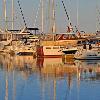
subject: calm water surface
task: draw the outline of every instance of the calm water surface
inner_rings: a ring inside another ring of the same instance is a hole
[[[100,100],[100,61],[80,61],[68,60],[60,58],[48,58],[42,59],[44,58],[39,59],[35,59],[31,56],[16,56],[4,55],[0,55],[0,100]]]

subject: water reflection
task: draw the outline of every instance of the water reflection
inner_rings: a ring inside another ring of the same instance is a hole
[[[81,69],[81,79],[88,80],[95,80],[99,79],[100,69],[100,60],[93,60],[81,61],[77,60],[75,61],[79,69],[80,67]]]
[[[99,92],[98,92],[100,88],[100,61],[82,61],[70,59],[54,58],[40,58],[34,59],[33,56],[18,56],[4,55],[0,55],[0,100],[90,100],[88,99],[95,100],[99,100]],[[91,88],[89,87],[94,86],[96,87]],[[92,90],[92,94],[91,92]]]

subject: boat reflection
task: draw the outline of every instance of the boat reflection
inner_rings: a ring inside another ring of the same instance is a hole
[[[100,60],[77,60],[75,61],[77,65],[77,66],[81,71],[81,80],[88,80],[91,81],[89,80],[94,81],[100,79]]]
[[[28,95],[27,96],[28,100],[34,99],[43,100],[59,100],[63,99],[63,96],[66,99],[70,98],[71,95],[70,90],[71,92],[73,88],[76,88],[77,91],[80,90],[80,85],[82,81],[86,81],[87,82],[92,81],[96,81],[100,80],[100,62],[98,61],[83,61],[70,59],[54,58],[39,58],[35,59],[31,56],[18,56],[4,55],[0,55],[0,76],[1,74],[3,79],[0,78],[1,83],[3,80],[4,82],[0,85],[5,88],[5,99],[4,97],[0,97],[0,100],[8,100],[8,98],[13,98],[10,100],[18,100],[25,99],[26,95],[24,95],[24,93]],[[27,90],[28,91],[30,91],[30,94],[27,94]],[[23,93],[23,98],[21,94],[21,93]],[[2,88],[0,91],[3,91]],[[10,94],[9,96],[9,92],[11,92]],[[5,85],[2,84],[5,83]],[[76,94],[79,95],[79,93]]]
[[[37,66],[40,67],[41,67],[41,73],[47,75],[48,76],[63,77],[65,76],[63,75],[66,75],[70,73],[72,74],[76,73],[77,67],[74,62],[75,61],[70,61],[66,63],[63,63],[63,62],[62,58],[38,58],[37,61]]]
[[[76,75],[77,71],[77,67],[74,62],[73,60],[65,61],[61,58],[38,58],[37,61],[37,66],[41,69],[40,74],[41,72],[41,82],[42,86],[41,86],[43,91],[42,94],[43,92],[43,97],[47,96],[46,95],[45,93],[47,92],[45,91],[49,92],[50,98],[50,100],[60,100],[63,96],[63,95],[60,98],[58,94],[57,95],[57,91],[59,88],[57,87],[62,87],[63,89],[63,85],[65,85],[67,89],[65,89],[66,91],[67,92],[63,94],[66,94],[64,96],[65,98],[69,93],[70,90],[72,86],[73,80],[73,76]],[[48,89],[47,87],[48,84]],[[44,98],[42,99],[44,100]],[[53,92],[50,92],[51,91]],[[51,96],[52,95],[54,96]]]

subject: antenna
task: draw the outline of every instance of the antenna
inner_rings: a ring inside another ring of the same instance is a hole
[[[24,23],[25,27],[27,28],[26,22],[24,17],[22,9],[20,3],[20,1],[18,0],[18,3],[21,13]]]

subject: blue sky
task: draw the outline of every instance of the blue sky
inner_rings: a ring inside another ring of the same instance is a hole
[[[99,21],[97,21],[97,17],[100,17],[99,13],[97,11],[97,7],[95,6],[98,6],[99,11],[100,9],[100,1],[98,0],[78,0],[79,1],[78,12],[78,27],[80,31],[91,32],[95,32],[97,28],[97,25],[100,30]],[[37,28],[38,26],[41,31],[41,13],[40,0],[20,0],[21,5],[26,22],[28,27],[34,27],[34,23]],[[57,32],[66,32],[66,27],[68,24],[68,20],[67,20],[65,12],[61,2],[62,0],[56,0],[55,0],[56,18],[56,26]],[[77,0],[67,0],[63,0],[64,2],[69,16],[70,16],[71,22],[73,26],[77,25]],[[23,20],[21,15],[20,10],[18,5],[17,0],[15,0],[14,2],[15,8],[15,15],[14,17],[15,29],[23,28],[24,26]],[[48,10],[48,0],[44,0],[44,31],[47,32],[49,26],[48,22],[49,24],[48,17],[49,19]],[[8,27],[10,30],[11,26],[11,0],[7,0],[7,11]],[[3,0],[0,0],[0,27],[4,28],[4,18],[2,13],[3,11]]]

